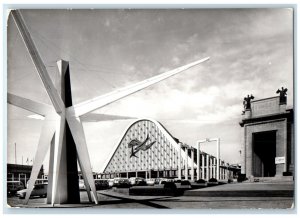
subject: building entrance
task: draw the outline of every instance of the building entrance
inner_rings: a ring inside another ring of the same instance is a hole
[[[258,177],[274,177],[276,173],[275,156],[276,158],[276,131],[269,131],[265,132],[253,133],[253,176]]]

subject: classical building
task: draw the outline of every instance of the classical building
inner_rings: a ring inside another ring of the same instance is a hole
[[[140,177],[149,178],[166,177],[195,180],[198,179],[203,179],[207,180],[211,178],[217,178],[217,158],[211,155],[201,151],[197,152],[197,149],[182,143],[178,139],[171,135],[169,131],[160,123],[152,119],[140,119],[135,121],[127,128],[119,142],[112,151],[101,173],[97,178],[132,177]],[[219,169],[219,179],[228,179],[236,169],[223,161],[220,160]],[[199,158],[197,160],[197,154],[199,154]]]
[[[293,108],[287,108],[286,94],[287,90],[283,88],[276,92],[281,94],[278,96],[262,99],[254,100],[254,96],[247,96],[244,100],[245,111],[244,111],[240,125],[244,130],[244,153],[242,167],[242,173],[245,174],[247,178],[258,177],[269,177],[284,178],[281,176],[291,176],[294,171],[294,123]]]

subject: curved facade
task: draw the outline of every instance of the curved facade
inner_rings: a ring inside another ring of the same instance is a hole
[[[193,181],[197,166],[196,158],[197,150],[194,148],[180,148],[179,140],[171,135],[162,124],[152,119],[138,119],[129,126],[124,133],[122,138],[113,150],[106,164],[104,165],[102,177],[104,178],[121,177],[136,177],[138,176],[146,178],[167,177],[177,177],[181,178],[181,175],[184,175],[186,179],[191,178]],[[208,178],[215,177],[216,171],[216,158],[200,151],[200,157],[201,155],[199,166],[201,169],[201,174],[200,178]]]

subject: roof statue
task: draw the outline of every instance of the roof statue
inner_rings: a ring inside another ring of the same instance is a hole
[[[243,102],[244,108],[244,110],[248,110],[251,109],[251,100],[255,98],[254,97],[251,93],[251,96],[247,95],[247,97],[245,97]]]
[[[280,104],[286,104],[287,102],[287,93],[288,89],[283,87],[282,86],[281,90],[279,89],[275,92],[278,94],[279,92],[280,100]]]

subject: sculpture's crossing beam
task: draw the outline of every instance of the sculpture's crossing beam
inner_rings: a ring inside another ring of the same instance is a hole
[[[24,42],[30,54],[32,60],[43,83],[46,90],[57,113],[62,113],[62,112],[65,107],[63,102],[49,75],[45,66],[32,39],[27,27],[22,17],[21,13],[17,10],[13,10],[12,15],[18,28]]]

